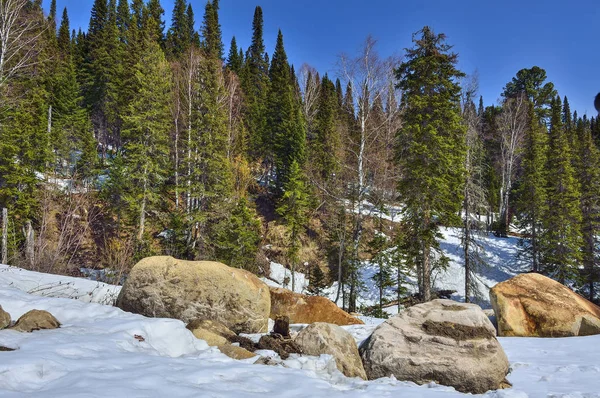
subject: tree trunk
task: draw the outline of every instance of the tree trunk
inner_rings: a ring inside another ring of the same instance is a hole
[[[25,232],[26,244],[25,253],[26,259],[29,265],[33,268],[35,261],[35,236],[34,231],[32,227],[31,220],[26,222]]]
[[[0,264],[8,264],[8,212],[7,208],[2,208],[2,246],[1,259]]]
[[[470,280],[471,268],[469,250],[470,246],[470,237],[469,202],[469,197],[467,192],[464,202],[465,204],[464,243],[465,272],[465,302],[468,303],[470,302]]]
[[[147,173],[147,164],[144,168],[143,196],[140,211],[139,231],[138,234],[138,241],[142,241],[144,233],[145,225],[145,216],[147,197],[147,182],[148,178]]]
[[[424,241],[422,245],[423,245],[423,266],[422,264],[423,280],[422,278],[423,287],[422,296],[424,301],[427,302],[431,300],[431,269],[430,256],[431,248],[429,242]],[[428,210],[426,209],[423,222],[425,227],[425,229],[429,228],[430,220],[430,215]]]

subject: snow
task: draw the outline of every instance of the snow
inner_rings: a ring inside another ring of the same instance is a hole
[[[86,279],[39,273],[5,265],[0,265],[0,288],[11,287],[33,295],[60,298],[69,298],[78,300],[89,303],[113,304],[116,300],[120,291],[121,287]]]
[[[280,288],[292,289],[292,275],[291,271],[281,264],[273,262],[270,262],[270,271],[269,278],[259,278],[269,286]],[[305,293],[309,285],[309,281],[304,273],[294,272],[295,279],[294,282],[295,283],[294,292],[299,293]]]
[[[82,294],[87,289],[96,290],[97,283],[80,279],[41,274],[0,266],[0,304],[15,319],[31,309],[49,310],[62,324],[60,329],[22,333],[10,330],[0,330],[0,346],[15,348],[13,352],[0,352],[0,396],[5,397],[215,397],[227,398],[277,396],[282,397],[400,397],[466,397],[449,387],[432,384],[421,386],[388,378],[368,382],[344,377],[336,368],[331,356],[311,357],[293,355],[280,366],[253,365],[254,358],[243,361],[232,360],[194,337],[179,320],[144,317],[124,312],[114,307],[89,302],[88,298],[81,299],[57,298],[26,293],[33,286],[66,285]],[[600,398],[598,356],[600,352],[600,336],[557,339],[499,338],[511,363],[512,372],[508,377],[514,388],[485,394],[487,398],[566,397]],[[366,325],[344,326],[359,343],[369,336],[381,320],[363,317]],[[293,330],[299,330],[303,325],[294,325]]]

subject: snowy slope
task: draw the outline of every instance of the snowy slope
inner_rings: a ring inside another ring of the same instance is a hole
[[[0,288],[8,287],[12,287],[31,294],[39,296],[74,299],[89,303],[113,304],[116,300],[120,291],[121,287],[81,278],[66,277],[59,275],[43,274],[5,265],[0,265]]]
[[[420,386],[388,378],[367,382],[342,376],[334,367],[330,357],[294,359],[286,363],[290,368],[253,365],[248,362],[231,360],[192,335],[179,320],[152,319],[124,312],[113,307],[69,299],[34,296],[4,284],[0,289],[0,303],[15,319],[30,309],[43,309],[51,311],[63,325],[60,329],[21,333],[10,330],[0,330],[0,345],[18,349],[11,352],[0,352],[0,397],[218,397],[227,398],[276,396],[281,397],[425,397],[460,397],[466,396],[447,387],[434,385]],[[520,398],[525,397],[577,397],[600,398],[599,386],[600,366],[597,361],[600,344],[600,336],[579,338],[551,339],[500,338],[514,370],[508,378],[514,385],[513,389],[486,393],[486,397]],[[376,325],[347,326],[358,341],[367,337]],[[42,284],[48,275],[40,275],[39,279]],[[138,341],[134,335],[142,336],[145,341]]]

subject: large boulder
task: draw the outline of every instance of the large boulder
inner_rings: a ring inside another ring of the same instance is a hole
[[[453,387],[459,391],[478,394],[504,387],[504,381],[509,368],[508,360],[501,346],[497,340],[495,328],[480,308],[476,305],[460,303],[449,300],[435,300],[430,302],[414,306],[381,324],[360,348],[361,355],[367,375],[370,380],[393,375],[399,380],[424,384],[432,382]]]
[[[1,330],[9,326],[11,322],[11,319],[10,314],[3,310],[2,306],[0,306],[0,330]]]
[[[236,333],[267,333],[270,307],[269,287],[248,271],[229,267],[221,263],[205,261],[184,261],[165,256],[145,258],[133,267],[117,299],[117,306],[123,310],[151,317],[164,317],[180,319],[186,323],[199,318],[219,321]]]
[[[42,310],[37,310],[33,309],[22,315],[11,329],[22,332],[31,332],[36,330],[49,329],[55,329],[60,327],[59,321],[49,312]]]
[[[569,289],[565,286],[545,276],[535,273],[528,273],[519,275],[496,285],[490,291],[490,299],[495,312],[498,325],[498,335],[503,336],[550,337],[583,336],[587,335],[600,334],[600,308]]]
[[[345,375],[349,377],[359,377],[366,380],[367,376],[363,366],[356,342],[350,333],[338,326],[332,324],[319,322],[312,324],[300,331],[295,340],[295,342],[301,350],[303,354],[318,356],[322,354],[327,354],[332,355],[336,362],[337,368]]]
[[[293,292],[287,289],[277,288],[270,287],[271,305],[271,318],[274,319],[281,316],[285,316],[289,317],[289,322],[293,324],[309,324],[317,322],[324,322],[342,326],[344,325],[363,324],[361,320],[350,315],[338,307],[330,300],[324,297],[314,296],[309,296]]]

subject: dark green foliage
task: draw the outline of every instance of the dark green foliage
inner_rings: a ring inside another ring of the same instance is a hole
[[[172,58],[178,59],[191,45],[193,38],[190,34],[187,11],[186,0],[176,0],[173,9],[171,22],[171,26],[168,31],[166,37],[166,49]]]
[[[517,206],[521,231],[525,231],[525,238],[520,241],[520,257],[531,263],[532,272],[540,272],[540,256],[541,252],[540,241],[543,230],[542,220],[547,211],[546,181],[547,147],[547,134],[536,116],[533,104],[529,102],[528,121],[529,125],[526,132],[523,153],[522,165],[523,171],[520,185],[517,193],[518,197]]]
[[[325,274],[319,265],[315,264],[310,268],[309,277],[309,285],[307,289],[309,294],[317,296],[321,295],[327,286],[327,282]]]
[[[207,56],[214,59],[222,59],[224,54],[221,29],[219,22],[218,9],[219,9],[217,0],[213,0],[213,2],[206,2],[203,24],[201,29],[203,41],[203,47]]]
[[[243,62],[243,55],[241,52],[241,48],[239,52],[238,51],[237,44],[235,36],[233,36],[231,42],[230,46],[230,50],[227,59],[227,67],[231,70],[237,74],[241,73]]]
[[[547,173],[549,177],[546,182],[547,207],[544,215],[541,259],[542,271],[556,279],[563,284],[576,279],[578,275],[578,268],[581,258],[581,248],[583,243],[581,233],[581,224],[582,218],[580,204],[580,189],[572,162],[573,151],[570,147],[562,122],[560,97],[557,97],[552,101],[549,140],[549,147],[547,161]]]
[[[576,136],[576,172],[581,191],[580,202],[582,221],[581,229],[583,238],[582,255],[583,271],[583,289],[590,301],[595,301],[598,293],[598,285],[600,281],[600,270],[598,264],[598,237],[600,233],[600,153],[592,138],[591,130],[586,121],[581,119],[577,121]]]
[[[295,89],[292,84],[292,80],[290,76],[290,69],[284,47],[281,31],[279,32],[269,74],[271,82],[267,104],[267,129],[270,133],[265,143],[272,143],[272,151],[276,170],[277,186],[280,190],[285,186],[290,178],[292,164],[296,163],[300,168],[305,159],[306,134],[300,108],[298,103]]]
[[[553,99],[557,94],[552,82],[545,83],[547,76],[545,70],[537,66],[531,68],[518,70],[516,77],[512,77],[512,81],[506,84],[502,96],[506,98],[513,98],[524,93],[533,104],[537,115],[539,119],[546,119],[550,114],[550,106]]]
[[[215,258],[230,266],[245,269],[257,273],[256,257],[261,239],[261,227],[260,222],[254,210],[248,207],[247,199],[243,198],[238,201],[236,206],[228,217],[219,224],[216,229],[215,249]]]
[[[419,272],[422,276],[420,290],[426,302],[430,298],[432,262],[437,261],[433,251],[439,251],[439,224],[451,225],[460,221],[457,217],[463,195],[462,191],[464,170],[465,142],[465,127],[461,120],[460,105],[461,89],[456,80],[465,75],[454,67],[458,61],[457,55],[450,52],[451,46],[447,45],[443,34],[437,35],[427,26],[413,36],[414,47],[407,50],[406,60],[396,71],[398,87],[404,91],[402,101],[405,108],[404,123],[398,134],[398,140],[407,146],[398,149],[400,166],[403,172],[403,177],[398,186],[401,200],[404,204],[403,212],[405,219],[414,229],[411,235],[419,240]]]
[[[324,182],[329,181],[336,173],[340,171],[341,165],[340,153],[341,141],[338,125],[338,112],[339,114],[338,95],[333,83],[326,74],[322,79],[314,125],[314,137],[309,144],[310,148],[310,165],[314,168],[319,179]]]
[[[249,149],[251,158],[266,157],[270,154],[269,149],[273,145],[265,136],[266,123],[267,99],[269,83],[269,63],[264,59],[265,49],[263,38],[263,15],[261,7],[256,7],[253,22],[253,31],[252,42],[246,54],[244,66],[242,73],[242,85],[245,96],[245,119],[249,137]]]

